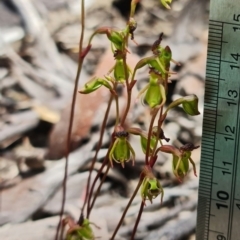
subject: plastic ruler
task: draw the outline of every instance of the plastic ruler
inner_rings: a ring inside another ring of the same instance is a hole
[[[202,145],[200,169],[199,196],[198,200],[197,231],[197,240],[240,240],[240,0],[210,0],[210,7],[208,49],[204,107]]]

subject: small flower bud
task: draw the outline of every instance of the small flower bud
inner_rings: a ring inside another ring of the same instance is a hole
[[[171,8],[168,4],[171,4],[172,0],[161,0],[162,5],[166,8],[168,9],[172,9]]]
[[[109,84],[107,80],[99,78],[94,77],[93,79],[92,79],[84,85],[84,86],[79,92],[83,94],[87,94],[93,92],[102,86],[104,86],[111,90],[112,88],[110,84]]]
[[[106,27],[102,27],[98,29],[91,35],[89,42],[89,44],[90,44],[93,38],[96,34],[106,34],[108,38],[112,43],[115,47],[115,48],[119,50],[123,50],[124,42],[124,33],[122,31],[118,31],[111,28]]]
[[[186,113],[192,116],[197,115],[201,114],[200,113],[198,110],[198,99],[196,95],[191,95],[184,98],[186,99],[182,102],[182,104],[183,108]]]
[[[188,95],[190,96],[183,97],[176,100],[171,103],[168,107],[166,111],[166,112],[170,110],[170,109],[175,107],[181,104],[183,108],[186,113],[192,116],[197,115],[201,114],[200,113],[198,110],[198,97],[195,95]]]

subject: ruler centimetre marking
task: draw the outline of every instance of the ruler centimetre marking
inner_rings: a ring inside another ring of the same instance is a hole
[[[240,240],[240,0],[211,0],[210,5],[210,10],[209,31],[206,76],[204,107],[203,126],[202,145],[200,171],[199,193],[197,223],[197,240]]]

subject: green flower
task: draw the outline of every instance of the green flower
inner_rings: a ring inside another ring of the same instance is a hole
[[[113,160],[118,163],[120,163],[124,168],[124,163],[132,159],[132,163],[134,166],[135,157],[135,153],[133,149],[127,139],[128,135],[128,132],[124,131],[119,131],[115,133],[116,138],[115,141],[113,145],[109,154],[109,160],[112,167],[113,167]]]
[[[147,199],[148,200],[152,203],[152,199],[154,199],[159,195],[161,195],[161,203],[164,195],[163,189],[160,183],[157,178],[153,175],[151,168],[146,166],[143,171],[143,172],[145,175],[145,176],[142,183],[141,190],[141,196],[144,203]]]
[[[186,144],[180,148],[179,149],[173,146],[169,145],[163,145],[159,148],[160,150],[161,151],[167,153],[171,153],[173,157],[172,166],[173,172],[174,174],[180,182],[181,182],[188,172],[189,168],[189,162],[192,164],[194,172],[194,175],[197,176],[196,171],[196,167],[191,157],[191,152],[195,149],[199,147],[200,146],[194,146],[193,144],[189,143],[187,144]]]

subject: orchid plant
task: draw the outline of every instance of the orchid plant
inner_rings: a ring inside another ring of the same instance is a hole
[[[104,78],[95,77],[87,82],[82,89],[78,90],[80,94],[90,94],[102,87],[107,88],[111,97],[108,104],[108,110],[115,99],[116,109],[116,119],[115,126],[108,151],[100,169],[91,186],[90,185],[91,174],[97,157],[97,154],[101,146],[103,134],[108,116],[109,110],[106,111],[105,117],[102,125],[98,148],[92,163],[89,175],[85,202],[81,212],[80,222],[76,223],[68,219],[63,222],[70,227],[67,232],[67,240],[86,240],[95,239],[94,234],[89,222],[90,214],[95,202],[97,196],[110,168],[117,164],[121,164],[123,168],[126,162],[131,160],[134,168],[135,154],[134,148],[131,145],[129,138],[130,134],[139,136],[139,143],[145,156],[145,165],[140,175],[138,184],[111,238],[114,239],[133,200],[139,191],[142,198],[142,202],[131,238],[134,239],[137,227],[140,220],[143,209],[149,199],[150,202],[159,196],[162,202],[164,194],[164,190],[161,185],[160,181],[154,176],[154,166],[158,159],[158,151],[172,154],[172,169],[174,174],[179,181],[183,181],[189,170],[189,162],[193,167],[194,173],[196,176],[196,169],[195,164],[191,156],[191,152],[198,147],[190,143],[177,148],[164,142],[169,142],[169,138],[165,137],[163,129],[163,124],[169,111],[174,108],[181,105],[184,112],[192,116],[198,115],[198,100],[197,96],[193,95],[182,97],[165,106],[168,91],[169,77],[173,74],[170,70],[170,63],[179,64],[172,57],[172,52],[170,46],[162,46],[162,41],[163,33],[160,34],[158,38],[152,45],[152,55],[140,60],[132,70],[127,64],[128,44],[129,38],[134,41],[134,32],[137,28],[137,23],[134,18],[136,6],[140,0],[132,0],[129,20],[123,29],[119,29],[103,27],[96,30],[90,37],[87,48],[80,53],[80,65],[91,48],[91,43],[94,37],[99,34],[104,34],[108,39],[112,50],[113,58],[113,67],[109,69]],[[148,69],[149,80],[145,87],[139,92],[138,97],[142,99],[142,103],[150,110],[151,118],[148,131],[133,127],[124,128],[126,119],[130,110],[131,102],[137,100],[132,98],[132,90],[137,80],[135,77],[138,70],[146,65]],[[120,117],[118,102],[119,97],[117,93],[116,89],[119,84],[124,85],[127,93],[127,104],[124,113]],[[161,0],[161,3],[165,8],[170,9],[171,0]],[[92,194],[101,173],[105,176],[101,178],[101,182],[96,191],[95,195]],[[86,217],[83,217],[84,210],[86,210]],[[157,121],[157,125],[153,124]]]

